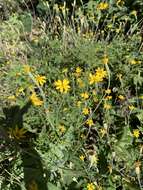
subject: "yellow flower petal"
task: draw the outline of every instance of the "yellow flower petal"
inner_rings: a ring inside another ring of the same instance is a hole
[[[33,92],[30,98],[31,101],[33,105],[37,106],[41,106],[43,103],[44,102],[40,100],[37,96],[35,92]]]

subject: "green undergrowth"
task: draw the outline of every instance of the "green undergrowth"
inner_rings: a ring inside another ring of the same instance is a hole
[[[55,3],[53,7],[45,1],[40,1],[36,8],[37,12],[26,10],[15,0],[15,4],[9,1],[2,2],[2,8],[8,12],[3,11],[0,29],[0,141],[0,189],[5,190],[94,190],[134,190],[143,189],[143,161],[143,91],[143,62],[140,12],[129,8],[126,1],[117,1],[104,2],[100,1],[90,1],[80,6],[73,2],[72,11],[67,3],[59,5]]]

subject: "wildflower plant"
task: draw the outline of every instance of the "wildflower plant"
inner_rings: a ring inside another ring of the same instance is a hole
[[[0,176],[0,188],[5,190],[20,189],[52,190],[57,189],[82,189],[86,190],[103,189],[142,189],[143,167],[142,159],[143,155],[142,137],[143,133],[142,127],[143,121],[143,94],[142,90],[143,82],[143,60],[139,18],[142,14],[126,1],[119,0],[111,1],[102,1],[89,1],[80,5],[75,1],[71,4],[66,1],[60,4],[55,1],[40,1],[32,5],[27,1],[27,11],[23,3],[17,1],[16,6],[20,12],[16,12],[13,5],[1,23],[0,45],[1,49],[0,56],[0,136],[1,147],[0,165],[3,170]],[[6,1],[5,5],[2,0],[2,7],[10,5],[13,1]],[[137,5],[141,5],[142,1],[138,1]]]

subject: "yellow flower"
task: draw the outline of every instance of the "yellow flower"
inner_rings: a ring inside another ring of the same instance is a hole
[[[111,93],[111,89],[109,89],[105,90],[106,95],[107,94],[110,94]]]
[[[21,93],[23,93],[24,89],[25,88],[21,87],[17,90]]]
[[[120,95],[117,97],[121,100],[125,100],[125,97],[122,95]]]
[[[93,101],[96,103],[98,103],[98,101],[99,101],[97,97],[93,97]]]
[[[36,180],[32,180],[30,184],[28,186],[28,190],[38,190],[38,186],[36,182],[34,181]]]
[[[68,92],[70,88],[69,81],[68,79],[64,79],[62,82],[62,80],[58,80],[54,82],[54,84],[57,90],[58,90],[62,93],[67,93]]]
[[[90,72],[89,77],[89,84],[91,84],[91,85],[98,82],[102,82],[103,80],[107,75],[107,71],[106,71],[102,68],[97,68],[95,74],[91,74]]]
[[[130,109],[131,111],[135,109],[136,108],[132,105],[130,105],[129,107],[129,111]]]
[[[90,73],[89,76],[89,84],[91,85],[97,82],[97,80],[96,75],[94,75]]]
[[[104,109],[108,110],[111,109],[112,106],[109,104],[105,103],[104,105]]]
[[[108,9],[109,5],[109,4],[105,2],[102,2],[98,4],[97,9],[100,10],[104,10]]]
[[[29,73],[31,70],[29,65],[25,65],[23,66],[24,72],[25,73]]]
[[[133,59],[128,62],[132,65],[140,64],[142,62],[137,60]]]
[[[131,12],[131,15],[135,15],[133,16],[137,17],[137,12],[138,11],[134,10]]]
[[[136,59],[135,61],[134,59],[130,61],[130,64],[134,65],[137,64]]]
[[[30,99],[33,105],[37,106],[41,106],[43,103],[44,102],[40,100],[37,96],[35,92],[34,91],[30,97]]]
[[[108,60],[108,56],[105,54],[103,60],[102,59],[103,63],[104,64],[108,64],[109,58]]]
[[[23,128],[19,129],[17,126],[13,129],[11,129],[10,127],[9,132],[10,137],[14,138],[18,140],[23,139],[21,138],[25,138],[25,134],[27,131],[27,130]]]
[[[112,96],[106,96],[105,99],[107,100],[111,100],[112,98]]]
[[[134,129],[136,130],[133,130],[133,136],[136,138],[138,138],[140,134],[140,131],[138,129]]]
[[[105,78],[107,75],[107,71],[106,71],[102,68],[97,68],[96,71],[96,75],[100,76],[101,78]]]
[[[75,75],[78,77],[81,75],[82,69],[79,67],[77,67],[75,71]]]
[[[89,97],[89,96],[87,92],[83,92],[85,93],[81,93],[81,97],[84,99],[88,99]]]
[[[25,88],[21,87],[17,89],[16,92],[16,96],[20,96],[18,95],[23,94],[24,96],[25,92],[24,94],[24,89]]]
[[[85,156],[82,155],[79,157],[81,161],[84,161],[85,157]]]
[[[46,83],[46,77],[44,76],[37,75],[36,78],[37,83],[42,86]]]
[[[86,122],[86,123],[90,128],[93,124],[94,126],[94,124],[92,119],[88,119]]]
[[[87,108],[83,108],[82,114],[83,112],[84,115],[88,115],[89,113],[89,109]]]
[[[87,190],[95,190],[95,185],[92,183],[88,183],[87,186]]]
[[[59,131],[62,133],[63,133],[67,130],[66,129],[64,125],[60,125],[59,127]]]

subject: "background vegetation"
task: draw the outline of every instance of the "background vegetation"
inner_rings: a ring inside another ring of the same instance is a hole
[[[143,189],[143,89],[143,53],[142,42],[143,4],[142,0],[111,0],[107,1],[97,0],[84,1],[78,0],[69,1],[23,0],[0,0],[0,124],[0,189],[5,190],[108,190],[134,190]]]

